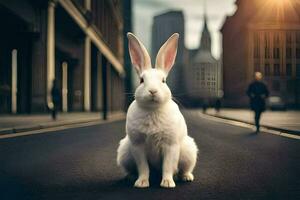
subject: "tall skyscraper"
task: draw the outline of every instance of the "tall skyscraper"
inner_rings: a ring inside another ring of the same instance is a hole
[[[170,72],[167,81],[175,97],[181,95],[184,91],[184,81],[183,72],[185,56],[184,54],[185,50],[184,43],[184,17],[182,11],[170,11],[154,17],[152,29],[152,44],[151,53],[152,63],[155,63],[155,59],[159,49],[168,38],[174,33],[179,33],[180,35],[178,45],[178,49],[177,56],[174,67]]]

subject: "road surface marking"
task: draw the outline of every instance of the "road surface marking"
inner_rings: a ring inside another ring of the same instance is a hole
[[[247,123],[241,122],[236,121],[227,119],[219,118],[214,116],[202,114],[203,113],[199,112],[199,116],[208,119],[213,120],[215,121],[224,123],[233,125],[242,127],[247,128],[254,130],[255,130],[255,126]],[[289,138],[296,139],[300,140],[300,136],[283,132],[269,129],[267,128],[261,127],[261,132],[269,133],[272,134],[280,136]]]
[[[102,124],[109,123],[122,120],[126,118],[124,117],[117,117],[119,118],[110,119],[106,121],[99,121],[87,122],[76,124],[64,125],[56,127],[46,128],[41,129],[37,130],[23,132],[17,133],[13,133],[2,135],[0,135],[0,139],[12,138],[16,137],[32,135],[44,133],[48,133],[52,132],[57,131],[68,129],[85,127]]]

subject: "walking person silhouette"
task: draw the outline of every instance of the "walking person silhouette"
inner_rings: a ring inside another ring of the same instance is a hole
[[[253,111],[254,111],[255,115],[255,120],[256,132],[257,134],[260,130],[260,118],[263,111],[265,111],[266,108],[265,103],[265,99],[269,96],[269,92],[266,85],[262,82],[262,74],[259,72],[255,72],[255,77],[254,75],[255,80],[250,84],[247,90],[247,94],[250,99],[250,106]]]
[[[60,100],[60,93],[57,83],[56,79],[53,80],[53,85],[51,91],[52,100],[53,106],[51,116],[52,114],[52,119],[55,120],[56,120],[58,107]]]

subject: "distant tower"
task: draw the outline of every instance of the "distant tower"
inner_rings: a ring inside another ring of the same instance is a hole
[[[208,29],[207,22],[206,5],[206,0],[204,0],[203,13],[204,24],[203,27],[201,37],[200,46],[200,50],[203,50],[211,52],[211,37],[210,33]]]
[[[155,16],[154,19],[152,29],[152,49],[151,53],[152,63],[155,63],[155,59],[159,49],[162,45],[172,34],[176,32],[180,34],[178,46],[177,56],[176,58],[175,65],[171,71],[170,70],[169,76],[167,80],[169,86],[175,96],[182,93],[184,88],[183,81],[184,54],[184,17],[182,11],[171,11]]]
[[[207,20],[207,16],[204,8],[204,15],[203,17],[204,21],[201,35],[200,46],[193,57],[188,68],[185,72],[187,87],[187,91],[189,100],[195,104],[199,104],[202,100],[206,99],[214,99],[218,97],[219,86],[220,72],[219,62],[212,56],[211,51],[211,37],[210,33],[208,29]]]
[[[207,17],[205,12],[204,14],[204,24],[201,37],[200,46],[200,50],[208,51],[211,52],[211,37],[208,29],[207,22]]]

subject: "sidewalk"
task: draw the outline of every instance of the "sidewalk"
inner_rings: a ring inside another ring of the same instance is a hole
[[[12,115],[0,115],[0,135],[5,134],[22,132],[26,131],[37,130],[45,128],[55,127],[74,124],[92,122],[99,121],[99,122],[103,120],[100,112],[71,112],[69,113],[58,113],[57,120],[52,120],[50,114],[36,114],[28,115],[24,114]],[[121,118],[125,116],[124,113],[112,113],[109,119],[116,118]]]
[[[261,121],[261,126],[271,129],[294,134],[300,135],[300,111],[267,111],[262,114]],[[226,109],[221,109],[219,113],[218,113],[213,109],[208,109],[206,113],[206,114],[221,118],[227,119],[234,120],[247,123],[250,124],[254,124],[254,114],[252,111],[245,109],[230,109],[224,108]]]

